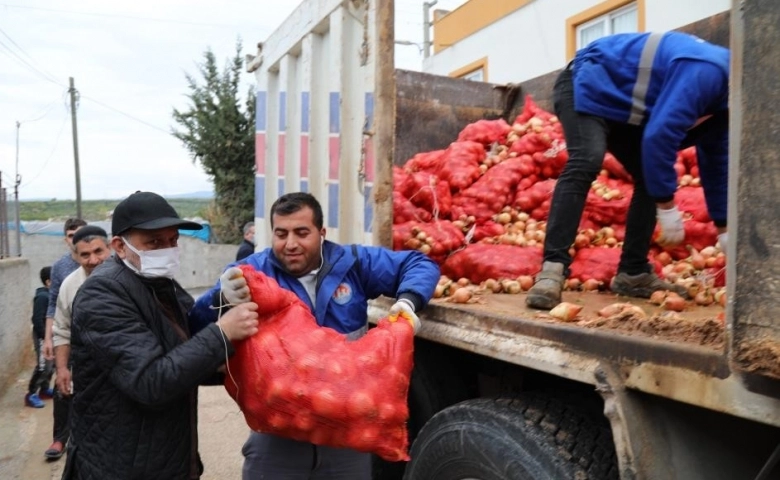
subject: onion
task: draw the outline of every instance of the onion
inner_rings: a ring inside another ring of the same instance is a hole
[[[717,250],[715,247],[711,246],[706,246],[708,247],[703,248],[699,253],[706,259],[713,257],[717,254]]]
[[[415,250],[419,248],[422,244],[422,242],[418,239],[416,237],[412,237],[412,238],[407,239],[404,244],[405,249],[406,248]]]
[[[655,256],[655,258],[661,265],[665,266],[669,265],[672,261],[671,255],[668,252],[662,251]]]
[[[431,250],[431,246],[427,243],[420,246],[419,251],[424,254],[429,254]]]
[[[574,304],[567,302],[562,302],[555,307],[550,311],[550,315],[555,318],[568,322],[574,320],[583,308],[583,306]]]
[[[715,292],[714,297],[714,301],[724,307],[726,306],[726,301],[727,299],[725,287]]]
[[[458,303],[462,304],[466,303],[471,299],[473,295],[472,291],[467,288],[459,288],[454,291],[450,297],[450,301],[454,303]]]
[[[497,215],[496,218],[497,223],[503,224],[503,225],[507,224],[511,222],[511,214],[507,212],[502,212]]]
[[[665,299],[662,305],[666,310],[674,311],[679,312],[684,310],[686,306],[685,300],[676,293],[670,292]]]
[[[581,286],[582,283],[580,279],[576,278],[571,278],[566,281],[566,289],[569,290],[574,291],[578,290]]]
[[[694,250],[693,251],[689,260],[692,266],[696,270],[701,270],[705,268],[706,264],[706,259],[701,254]]]
[[[510,294],[514,294],[521,293],[522,289],[519,282],[512,280],[504,280],[501,282],[504,292]]]
[[[667,291],[663,290],[658,290],[653,292],[650,297],[648,301],[652,304],[657,305],[662,305],[668,293]]]
[[[533,277],[529,275],[522,275],[517,277],[517,281],[519,285],[523,291],[528,291],[533,286],[534,282]]]
[[[469,279],[464,277],[457,279],[457,285],[463,287],[467,286],[471,283]]]
[[[585,291],[593,291],[598,290],[602,283],[595,279],[591,278],[586,280],[582,283],[582,290]]]
[[[701,290],[694,296],[694,301],[697,305],[706,306],[710,305],[714,303],[714,299],[711,293],[707,290]]]
[[[575,248],[579,249],[587,247],[590,243],[590,240],[585,234],[581,233],[577,234],[575,238],[574,243]]]
[[[530,216],[529,214],[524,212],[520,212],[517,216],[517,220],[521,222],[528,222],[529,218],[530,220]]]

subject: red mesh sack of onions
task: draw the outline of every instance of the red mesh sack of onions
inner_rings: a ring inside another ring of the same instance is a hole
[[[257,334],[235,345],[235,355],[228,361],[229,373],[225,381],[227,391],[239,405],[249,426],[253,430],[311,443],[374,453],[389,461],[409,460],[406,422],[408,418],[407,396],[413,361],[413,331],[407,321],[390,322],[384,319],[360,339],[348,343],[345,336],[329,328],[318,326],[308,307],[291,292],[282,288],[272,279],[244,264],[242,269],[261,318]]]
[[[455,279],[467,278],[475,285],[489,279],[514,279],[522,275],[534,275],[541,270],[542,260],[542,249],[538,247],[524,247],[505,245],[496,245],[480,243],[468,245],[465,249],[457,251],[449,256],[441,267],[441,273]]]

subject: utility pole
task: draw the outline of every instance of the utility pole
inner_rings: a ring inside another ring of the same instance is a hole
[[[438,3],[438,0],[431,0],[433,1],[423,3],[423,31],[424,34],[423,39],[423,54],[424,58],[428,58],[430,55],[431,40],[430,37],[430,30],[432,26],[430,19],[430,11],[433,6]]]
[[[20,122],[16,120],[16,169],[14,189],[15,210],[16,250],[17,257],[22,255],[21,248],[21,237],[20,233],[21,229],[20,218],[19,192],[19,188],[21,181],[21,177],[19,174],[19,138]]]
[[[80,171],[78,147],[77,125],[76,116],[76,105],[79,95],[77,90],[75,89],[73,77],[69,77],[69,89],[71,108],[72,130],[75,170],[76,190],[76,196],[77,218],[82,219],[81,191]]]

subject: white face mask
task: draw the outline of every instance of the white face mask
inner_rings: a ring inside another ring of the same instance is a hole
[[[122,261],[130,268],[141,276],[153,278],[160,277],[172,278],[178,273],[180,265],[179,254],[179,248],[177,247],[145,251],[140,251],[133,247],[125,237],[122,237],[125,245],[139,257],[141,264],[140,270],[126,259]]]

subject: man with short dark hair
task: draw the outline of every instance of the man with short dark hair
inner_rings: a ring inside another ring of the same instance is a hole
[[[25,396],[25,405],[34,408],[43,408],[45,405],[38,394],[43,394],[51,398],[50,382],[52,375],[52,362],[43,356],[43,342],[45,335],[46,308],[48,304],[51,268],[47,266],[41,269],[39,273],[43,286],[37,288],[34,296],[32,317],[33,331],[33,340],[37,362],[28,387],[28,392]]]
[[[53,338],[53,325],[59,291],[62,283],[67,276],[78,268],[79,264],[74,257],[73,244],[72,240],[78,230],[88,224],[84,220],[77,218],[70,218],[65,221],[64,228],[65,242],[68,252],[55,262],[52,267],[48,306],[46,314],[45,337],[43,346],[45,358],[54,361]],[[53,398],[53,442],[44,453],[45,457],[51,460],[59,459],[64,452],[64,447],[67,443],[69,438],[69,424],[68,420],[70,408],[70,398],[63,395],[55,386]]]
[[[331,328],[351,339],[359,338],[368,331],[367,312],[368,300],[382,295],[397,299],[390,311],[392,316],[404,312],[416,331],[421,324],[415,312],[421,310],[430,300],[440,276],[439,268],[431,259],[417,251],[393,251],[380,247],[358,245],[344,246],[326,240],[322,208],[316,198],[309,193],[297,192],[283,195],[271,206],[270,217],[273,234],[272,247],[253,254],[241,261],[272,278],[283,288],[294,292],[311,310],[319,325]],[[371,455],[353,450],[322,446],[252,431],[241,453],[245,456],[243,479],[369,480],[371,474]],[[241,305],[252,300],[242,271],[233,264],[227,268],[214,288],[199,298],[190,316],[194,329],[216,319],[215,307],[223,305]]]
[[[72,304],[71,347],[74,394],[71,413],[72,443],[68,448],[68,459],[63,479],[198,479],[204,470],[198,454],[197,409],[197,386],[211,379],[234,351],[232,343],[257,333],[257,305],[250,302],[230,310],[216,322],[192,336],[188,327],[187,314],[194,300],[174,279],[179,267],[179,229],[200,230],[202,225],[181,219],[165,198],[150,192],[136,192],[118,204],[113,213],[111,245],[116,255],[96,268],[79,289]]]
[[[255,222],[247,222],[243,227],[243,240],[239,247],[236,257],[236,262],[240,261],[252,254],[255,250],[256,241],[255,236]]]

